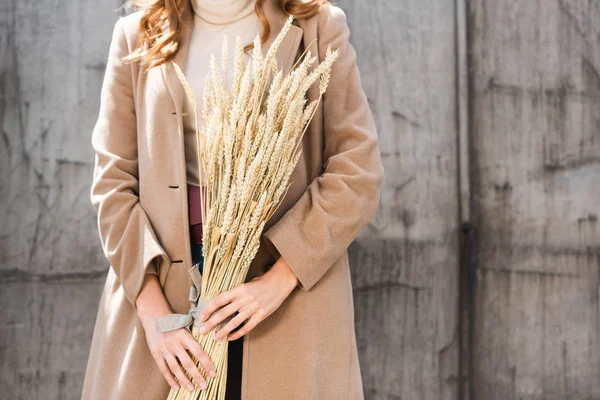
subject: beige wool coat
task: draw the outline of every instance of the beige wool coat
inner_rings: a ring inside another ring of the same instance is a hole
[[[340,58],[335,62],[329,87],[303,139],[302,155],[291,179],[293,183],[278,209],[264,228],[258,253],[251,266],[246,281],[262,274],[282,255],[299,279],[299,284],[278,309],[244,336],[242,388],[242,400],[300,399],[351,400],[364,399],[355,334],[353,298],[347,249],[360,230],[368,224],[377,210],[383,174],[376,127],[360,80],[355,51],[349,42],[349,30],[344,12],[335,6],[326,6],[315,16],[306,20],[297,20],[276,54],[280,67],[288,71],[307,45],[320,60],[324,58],[327,46],[340,51]],[[187,271],[192,266],[188,224],[188,207],[182,119],[181,113],[185,95],[172,65],[160,65],[143,74],[137,64],[123,64],[118,60],[134,48],[141,10],[118,19],[114,27],[102,89],[99,116],[92,133],[95,164],[90,196],[98,214],[98,225],[101,244],[110,266],[100,302],[83,387],[82,400],[165,400],[170,389],[147,348],[144,330],[136,312],[135,301],[151,260],[156,257],[159,281],[174,312],[186,314],[189,308],[188,293],[192,283]],[[264,52],[285,23],[286,16],[276,5],[276,0],[268,0],[265,11],[272,28]],[[182,43],[174,62],[184,66],[192,20],[189,3],[183,11]],[[318,92],[316,85],[309,93],[311,100]]]

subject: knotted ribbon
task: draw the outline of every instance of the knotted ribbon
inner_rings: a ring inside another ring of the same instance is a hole
[[[183,328],[190,329],[190,325],[200,328],[205,323],[199,319],[201,313],[208,303],[200,297],[202,282],[202,276],[199,270],[199,263],[195,263],[188,271],[191,277],[193,284],[190,288],[189,299],[191,306],[187,314],[180,314],[176,313],[162,316],[155,318],[155,327],[157,332],[165,332]]]

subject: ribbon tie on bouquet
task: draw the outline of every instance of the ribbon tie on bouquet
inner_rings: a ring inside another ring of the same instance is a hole
[[[199,270],[199,263],[195,263],[188,271],[192,279],[193,284],[190,288],[189,299],[191,306],[187,314],[180,314],[176,313],[162,316],[155,318],[155,327],[157,332],[165,332],[175,330],[181,328],[185,328],[190,329],[190,325],[199,328],[205,323],[199,319],[201,313],[208,303],[200,297],[202,282],[202,276]]]

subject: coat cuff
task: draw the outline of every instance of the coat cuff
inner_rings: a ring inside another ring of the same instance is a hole
[[[310,273],[301,267],[301,260],[296,254],[292,246],[288,245],[282,235],[280,235],[273,230],[271,230],[264,233],[263,237],[269,251],[273,255],[276,260],[282,257],[288,265],[294,274],[298,279],[298,287],[304,291],[308,291],[316,282],[316,280],[310,278]]]
[[[120,273],[123,280],[122,284],[125,296],[131,303],[136,310],[137,308],[136,301],[142,287],[146,275],[150,273],[158,274],[155,263],[168,263],[169,259],[166,253],[155,239],[153,232],[148,232],[142,240],[140,244],[144,247],[138,250],[142,257],[138,264],[138,268],[132,268],[128,274],[129,269],[121,268]]]
[[[156,257],[152,259],[146,270],[146,274],[151,274],[158,275],[156,264],[158,262],[157,257]]]
[[[302,230],[302,225],[294,220],[291,210],[282,216],[273,226],[263,233],[263,238],[269,252],[274,256],[276,260],[281,256],[289,266],[298,279],[298,286],[301,290],[306,291],[310,290],[317,282],[331,265],[336,261],[337,257],[333,251],[323,253],[316,251],[315,243],[309,241],[311,237],[304,234]],[[326,254],[318,258],[317,254]],[[313,237],[312,239],[319,241],[317,237]]]

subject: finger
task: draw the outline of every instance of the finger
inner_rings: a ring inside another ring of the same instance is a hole
[[[161,355],[154,358],[158,366],[159,370],[166,380],[169,385],[175,390],[178,390],[180,386],[168,366],[163,356]]]
[[[257,313],[252,314],[250,318],[242,327],[231,335],[228,339],[230,341],[235,340],[249,332],[265,317],[261,317],[262,313],[255,312]]]
[[[206,321],[200,329],[201,334],[209,331],[216,326],[221,322],[234,313],[243,307],[243,302],[239,301],[233,301],[212,314],[210,318]]]
[[[165,359],[170,369],[175,375],[181,384],[181,385],[187,387],[188,391],[193,391],[194,387],[190,379],[186,376],[174,355],[170,353],[165,354]]]
[[[200,344],[190,335],[185,344],[186,347],[199,362],[208,373],[209,376],[214,377],[216,376],[216,373],[214,365],[212,361],[206,352]]]
[[[197,384],[201,389],[205,389],[207,386],[206,382],[203,377],[199,370],[197,365],[194,363],[184,347],[181,347],[176,354],[178,359],[185,369],[193,378],[193,382]],[[191,389],[193,391],[193,385]]]
[[[241,309],[238,314],[234,317],[223,327],[217,331],[213,338],[215,341],[223,337],[227,337],[227,335],[246,320],[250,318],[250,317],[254,312],[256,307],[247,306]]]
[[[219,308],[231,302],[235,297],[237,293],[237,287],[233,289],[222,293],[212,299],[204,308],[199,317],[200,321],[205,321],[211,314]]]

